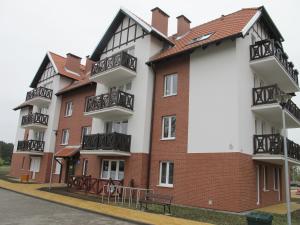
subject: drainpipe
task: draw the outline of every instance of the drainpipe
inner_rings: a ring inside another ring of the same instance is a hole
[[[148,162],[147,179],[147,189],[150,189],[150,183],[151,167],[152,149],[153,131],[154,112],[154,103],[155,99],[156,81],[156,75],[155,66],[152,62],[149,66],[152,68],[154,74],[153,85],[152,102],[151,118],[150,133],[149,153]]]

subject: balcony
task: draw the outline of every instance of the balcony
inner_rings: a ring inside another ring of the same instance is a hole
[[[90,80],[108,85],[118,82],[124,81],[132,78],[136,76],[137,58],[123,51],[106,58],[101,60],[94,64],[92,68]]]
[[[133,114],[134,100],[134,95],[121,91],[114,91],[109,93],[103,94],[96,96],[90,97],[87,102],[86,110],[85,115],[103,119],[123,118],[127,118]]]
[[[284,144],[283,137],[279,134],[267,134],[265,135],[254,135],[253,139],[254,147],[254,152],[253,159],[271,163],[279,164],[283,164],[284,156]],[[295,164],[300,164],[300,145],[295,143],[287,138],[287,142],[288,158],[289,162]]]
[[[252,111],[271,123],[278,126],[278,127],[282,127],[282,107],[274,97],[282,92],[277,85],[271,85],[257,88],[253,88],[253,100]],[[300,110],[295,103],[291,100],[289,100],[286,105],[285,109],[286,117],[286,124],[287,128],[300,128]]]
[[[43,154],[44,150],[45,141],[29,140],[25,140],[23,141],[18,141],[17,150],[19,152],[26,152],[35,155],[39,155]]]
[[[94,154],[98,155],[115,156],[130,156],[131,135],[128,135],[114,132],[114,133],[93,134],[84,136],[82,144],[82,148],[81,152],[84,154]]]
[[[26,99],[26,103],[32,105],[36,105],[40,107],[47,107],[50,103],[52,98],[53,90],[43,87],[39,87],[27,92]]]
[[[46,129],[48,124],[49,116],[44,114],[38,113],[30,113],[30,114],[23,116],[22,119],[21,124],[22,128],[26,128],[39,130],[42,129]]]
[[[256,42],[255,44],[250,46],[250,65],[253,70],[263,78],[266,82],[271,83],[277,83],[281,90],[287,93],[295,92],[299,91],[298,78],[298,71],[294,67],[293,63],[288,61],[288,57],[279,44],[273,40],[266,39],[262,41]]]

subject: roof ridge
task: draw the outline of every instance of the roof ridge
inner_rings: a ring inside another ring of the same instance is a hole
[[[223,16],[223,17],[227,17],[240,12],[244,10],[257,10],[261,8],[262,7],[254,7],[250,8],[243,8],[231,13],[224,15]],[[191,28],[190,27],[190,31],[194,31],[193,30],[198,28],[200,27],[216,21],[220,19],[221,17],[222,19],[222,16],[211,20],[198,25]],[[168,37],[170,38],[174,37],[174,35],[178,34],[176,33]]]

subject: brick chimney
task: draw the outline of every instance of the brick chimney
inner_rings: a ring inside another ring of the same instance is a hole
[[[65,68],[74,72],[80,74],[81,57],[79,57],[73,54],[69,53],[67,55],[65,66]]]
[[[177,18],[177,36],[180,36],[184,34],[190,30],[190,25],[191,21],[186,17],[183,15],[181,15],[175,18]]]
[[[92,67],[95,62],[88,57],[90,56],[86,56],[86,60],[85,71],[85,76],[87,76],[91,74]]]
[[[159,31],[167,36],[168,34],[168,21],[169,15],[167,14],[162,10],[158,7],[151,9],[152,13],[152,23],[151,25]]]

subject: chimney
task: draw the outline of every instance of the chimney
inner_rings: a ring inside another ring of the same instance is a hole
[[[91,74],[92,67],[95,62],[88,57],[90,56],[86,56],[86,60],[85,71],[85,75],[87,76]]]
[[[175,18],[177,18],[177,36],[180,36],[184,34],[190,30],[190,25],[191,21],[186,17],[183,15],[181,15]]]
[[[152,13],[152,23],[151,25],[159,31],[167,36],[168,34],[168,21],[169,15],[167,14],[162,10],[158,7],[151,9]]]
[[[81,57],[79,57],[73,54],[69,53],[68,52],[66,60],[65,67],[68,70],[70,70],[76,73],[80,74]]]

